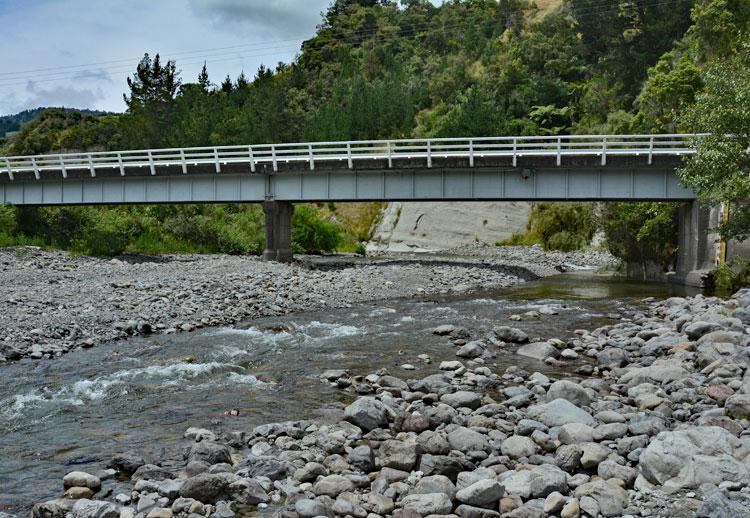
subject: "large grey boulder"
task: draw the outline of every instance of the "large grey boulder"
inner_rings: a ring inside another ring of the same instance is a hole
[[[67,474],[63,478],[63,484],[65,488],[74,487],[85,487],[97,492],[101,486],[101,480],[96,476],[80,471],[74,471]]]
[[[203,503],[214,503],[228,496],[229,480],[224,474],[215,474],[203,473],[193,477],[189,478],[185,480],[180,489],[179,496],[185,498],[192,498]]]
[[[458,427],[448,433],[447,438],[450,448],[464,452],[481,450],[479,451],[489,451],[489,443],[486,437],[480,433],[465,427]]]
[[[343,492],[352,490],[354,486],[351,480],[341,475],[334,474],[322,478],[315,483],[312,489],[316,495],[326,495],[334,498]]]
[[[463,346],[456,351],[456,356],[463,358],[473,359],[478,358],[484,356],[487,352],[486,346],[483,342],[479,341],[472,341]]]
[[[738,419],[743,418],[747,419],[750,418],[750,395],[746,394],[736,394],[729,397],[725,402],[724,408],[727,414]],[[747,372],[750,372],[749,368]]]
[[[619,383],[624,384],[630,387],[645,383],[664,384],[687,377],[689,373],[682,364],[681,360],[673,359],[664,359],[655,361],[651,366],[630,369],[620,377]]]
[[[695,514],[693,518],[746,518],[750,513],[750,509],[737,502],[730,500],[723,491],[716,489],[708,494],[700,507]]]
[[[606,482],[602,480],[598,480],[581,485],[575,491],[573,495],[583,503],[585,499],[592,499],[595,503],[601,516],[609,517],[612,516],[622,516],[625,508],[629,502],[628,492],[618,486]],[[588,512],[588,514],[595,515],[595,513]],[[585,511],[587,509],[582,505]]]
[[[449,496],[443,493],[432,493],[428,494],[414,494],[404,497],[401,503],[402,509],[411,509],[423,516],[434,515],[442,515],[449,514],[453,508],[452,502]]]
[[[747,451],[736,437],[725,429],[718,427],[694,427],[683,430],[661,432],[640,455],[639,464],[641,472],[646,479],[653,484],[662,485],[665,490],[678,490],[686,488],[695,488],[707,482],[718,486],[721,482],[728,481],[746,485],[750,483],[750,464],[747,460]]]
[[[110,502],[81,499],[75,502],[72,509],[72,514],[73,518],[119,518],[120,514],[120,510],[118,506]]]
[[[405,471],[411,471],[417,460],[417,446],[415,442],[410,442],[395,440],[387,440],[381,444],[378,453],[381,465],[383,466]]]
[[[351,422],[366,431],[370,431],[374,429],[387,426],[388,422],[387,418],[388,414],[387,407],[380,401],[372,397],[361,397],[345,408],[345,417]]]
[[[460,502],[474,506],[481,507],[492,507],[502,498],[505,492],[504,487],[495,480],[485,479],[477,482],[464,489],[460,490],[456,493],[456,497]]]
[[[186,449],[184,457],[188,461],[202,461],[211,465],[223,463],[232,464],[231,452],[228,446],[209,441],[202,441],[192,445]]]
[[[539,448],[535,442],[527,436],[513,435],[504,440],[501,445],[501,453],[515,459],[531,456],[537,452]]]
[[[504,342],[521,343],[528,342],[529,338],[526,333],[519,329],[507,326],[497,326],[493,328],[493,332],[496,338]]]
[[[421,494],[444,493],[448,495],[452,499],[454,499],[457,491],[457,489],[453,482],[447,477],[443,475],[434,475],[422,477],[409,494]]]
[[[557,399],[546,403],[529,407],[528,412],[529,418],[539,421],[549,427],[561,426],[570,423],[581,423],[590,426],[594,426],[595,422],[592,416],[587,412],[565,399]]]
[[[578,406],[589,406],[591,403],[591,398],[584,388],[573,382],[566,380],[560,380],[553,383],[548,390],[546,398],[548,402],[557,399],[565,399]]]
[[[532,498],[544,498],[554,492],[558,492],[564,494],[568,492],[567,474],[557,466],[549,464],[543,464],[532,469],[529,481],[531,494]]]
[[[534,342],[522,346],[516,351],[519,355],[541,361],[549,357],[556,358],[559,356],[559,351],[555,346],[548,342]]]
[[[482,396],[476,392],[468,391],[458,391],[453,393],[443,395],[440,399],[440,401],[449,405],[452,407],[457,408],[466,407],[475,410],[481,406]]]

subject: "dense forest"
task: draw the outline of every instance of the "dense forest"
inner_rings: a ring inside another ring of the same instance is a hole
[[[181,77],[178,63],[161,56],[144,56],[127,85],[125,114],[100,116],[50,109],[39,114],[5,145],[3,153],[15,155],[59,151],[262,143],[314,140],[529,134],[674,132],[712,129],[718,123],[706,115],[731,88],[744,88],[739,82],[722,86],[722,69],[742,69],[748,57],[746,32],[750,21],[750,3],[745,0],[574,0],[534,2],[523,0],[451,0],[438,7],[426,0],[335,0],[324,14],[315,36],[304,42],[295,61],[261,68],[250,78],[242,74],[216,81],[205,67],[196,79]],[[68,247],[85,253],[98,252],[186,250],[259,253],[262,221],[258,207],[226,205],[129,208],[4,209],[0,214],[0,244],[23,241]],[[622,256],[670,264],[674,251],[675,206],[671,204],[612,204],[599,210],[601,220],[558,230],[567,236],[540,230],[539,223],[530,225],[531,237],[549,246],[567,248],[585,243],[575,228],[588,232],[602,226],[612,250]],[[300,209],[295,217],[295,233],[309,238],[295,243],[298,250],[355,249],[368,232],[359,212],[332,206]],[[551,221],[575,221],[574,214],[593,214],[577,205],[543,206],[534,212]],[[701,163],[689,164],[685,176],[707,201],[719,196],[710,185],[701,185]],[[371,222],[378,207],[366,207],[363,211]],[[720,194],[729,200],[733,191]]]

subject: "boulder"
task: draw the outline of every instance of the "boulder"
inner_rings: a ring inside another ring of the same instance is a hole
[[[472,506],[483,507],[493,507],[503,496],[505,492],[504,487],[495,480],[485,479],[477,482],[461,490],[456,493],[456,499],[461,502]]]
[[[570,423],[581,423],[590,426],[594,426],[595,422],[592,416],[587,412],[565,399],[557,399],[546,403],[529,407],[528,412],[529,418],[539,421],[549,427],[560,426]]]
[[[76,487],[83,487],[88,488],[94,491],[98,491],[101,487],[101,480],[96,476],[80,471],[74,471],[65,475],[63,479],[63,484],[65,488]]]
[[[228,446],[209,441],[202,441],[192,445],[186,449],[184,457],[188,461],[202,461],[212,465],[223,463],[232,464],[231,451]]]
[[[504,342],[519,343],[523,343],[528,342],[529,338],[526,333],[519,329],[507,326],[497,326],[493,328],[493,332],[496,338]]]
[[[504,440],[501,445],[501,450],[502,454],[515,459],[523,457],[528,457],[536,453],[539,449],[536,443],[527,436],[513,435]]]
[[[428,494],[414,494],[404,497],[401,503],[402,508],[414,510],[422,516],[435,515],[442,515],[449,514],[453,508],[453,505],[450,497],[444,493],[432,493]]]
[[[750,394],[736,394],[727,398],[724,405],[725,411],[728,415],[738,419],[742,418],[746,419],[750,419]],[[748,369],[749,373],[750,369]]]
[[[372,397],[361,397],[345,408],[345,415],[348,420],[365,431],[369,431],[378,428],[387,426],[388,422],[387,418],[388,411],[385,405],[380,401]]]
[[[576,383],[566,380],[560,380],[553,383],[548,389],[546,399],[548,402],[558,399],[564,399],[572,403],[577,406],[589,406],[591,403],[591,398],[584,388]]]
[[[489,443],[485,435],[465,427],[458,427],[448,433],[447,438],[450,448],[464,452],[475,451],[489,451]]]
[[[120,510],[118,506],[110,502],[81,499],[75,502],[72,509],[72,518],[120,518]]]
[[[396,440],[388,440],[382,443],[378,451],[378,457],[382,466],[388,467],[405,471],[411,471],[417,460],[417,446],[415,442],[408,442]]]
[[[750,481],[750,465],[743,460],[747,455],[746,450],[734,435],[721,427],[693,427],[683,430],[661,432],[640,455],[639,464],[641,472],[646,479],[653,484],[662,485],[665,490],[678,490],[688,488],[696,488],[705,483],[717,485],[726,481],[747,485]]]
[[[586,498],[593,499],[597,505],[601,516],[622,516],[624,510],[627,506],[629,502],[628,492],[620,487],[601,480],[597,480],[579,486],[574,492],[574,496],[581,501]]]
[[[568,490],[567,478],[567,474],[555,465],[547,464],[543,464],[532,469],[529,481],[531,496],[534,498],[544,498],[555,492],[566,494]]]
[[[352,481],[348,478],[340,475],[334,474],[322,478],[313,485],[312,491],[317,495],[326,495],[334,498],[345,491],[351,491],[354,487]]]
[[[422,477],[409,494],[422,494],[443,493],[448,495],[452,499],[454,499],[457,491],[457,489],[453,482],[447,477],[443,475],[434,475]]]
[[[183,498],[191,498],[203,503],[209,503],[211,504],[228,496],[229,482],[228,478],[223,474],[217,474],[203,473],[187,479],[186,478],[180,489],[179,496]]]
[[[522,356],[542,361],[549,357],[556,358],[559,356],[559,351],[555,346],[548,342],[534,342],[522,346],[515,352]]]
[[[443,395],[440,399],[440,401],[453,407],[456,408],[466,407],[475,410],[481,406],[482,396],[476,392],[466,391],[459,391],[452,393]]]

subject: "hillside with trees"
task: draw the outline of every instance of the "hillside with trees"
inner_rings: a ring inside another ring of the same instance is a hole
[[[7,155],[86,150],[266,143],[312,140],[461,136],[694,131],[719,126],[704,114],[749,82],[741,80],[750,5],[744,0],[571,0],[537,4],[524,0],[451,0],[439,7],[425,0],[336,0],[326,11],[314,37],[304,42],[295,61],[261,68],[251,77],[214,79],[205,66],[198,78],[181,77],[178,63],[161,56],[144,56],[126,87],[127,113],[99,117],[82,114],[76,117],[52,109],[37,115],[4,148]],[[179,207],[22,209],[5,212],[5,242],[24,240],[74,248],[82,252],[185,250],[258,253],[261,217],[257,206],[183,206]],[[615,203],[606,208],[606,230],[612,251],[669,264],[674,245],[659,246],[674,224],[674,204],[648,204],[639,211]],[[331,238],[316,248],[297,242],[298,249],[329,249],[341,247],[342,238],[352,250],[365,235],[357,214],[339,215],[335,206],[322,210],[300,210],[297,223],[328,225]],[[714,190],[705,164],[689,163],[684,177],[706,200],[736,196],[733,184]],[[566,247],[583,241],[579,235],[544,240],[546,245]],[[749,109],[747,96],[735,106],[738,118]],[[738,79],[726,79],[726,70],[738,70]],[[85,242],[99,235],[105,246]],[[551,209],[536,211],[550,220]],[[59,225],[59,235],[43,235]]]

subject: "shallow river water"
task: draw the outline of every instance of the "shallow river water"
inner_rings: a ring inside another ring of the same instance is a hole
[[[321,407],[348,397],[318,380],[319,373],[329,368],[346,368],[363,375],[385,367],[398,377],[420,377],[436,371],[440,360],[455,359],[455,349],[430,331],[439,324],[452,323],[476,330],[483,326],[510,325],[521,328],[532,336],[567,338],[578,328],[591,328],[613,322],[625,306],[638,305],[644,296],[665,297],[673,294],[670,287],[659,284],[640,284],[580,273],[560,275],[499,291],[453,297],[391,301],[357,305],[344,309],[263,319],[249,323],[246,329],[215,328],[187,334],[136,339],[69,354],[53,361],[25,361],[0,367],[0,511],[28,513],[30,504],[62,493],[62,475],[74,469],[96,472],[116,453],[131,450],[146,456],[180,463],[184,430],[192,425],[226,431],[248,429],[266,422],[314,417]],[[550,373],[547,365],[503,351],[489,366],[500,373],[510,364]],[[542,304],[556,306],[560,315],[516,322],[508,321],[509,315],[528,311]],[[221,414],[232,407],[240,410],[240,417],[226,417]],[[404,362],[418,368],[413,374],[399,369]],[[426,352],[434,361],[427,365],[416,357]],[[269,329],[285,323],[292,330],[280,332]]]

